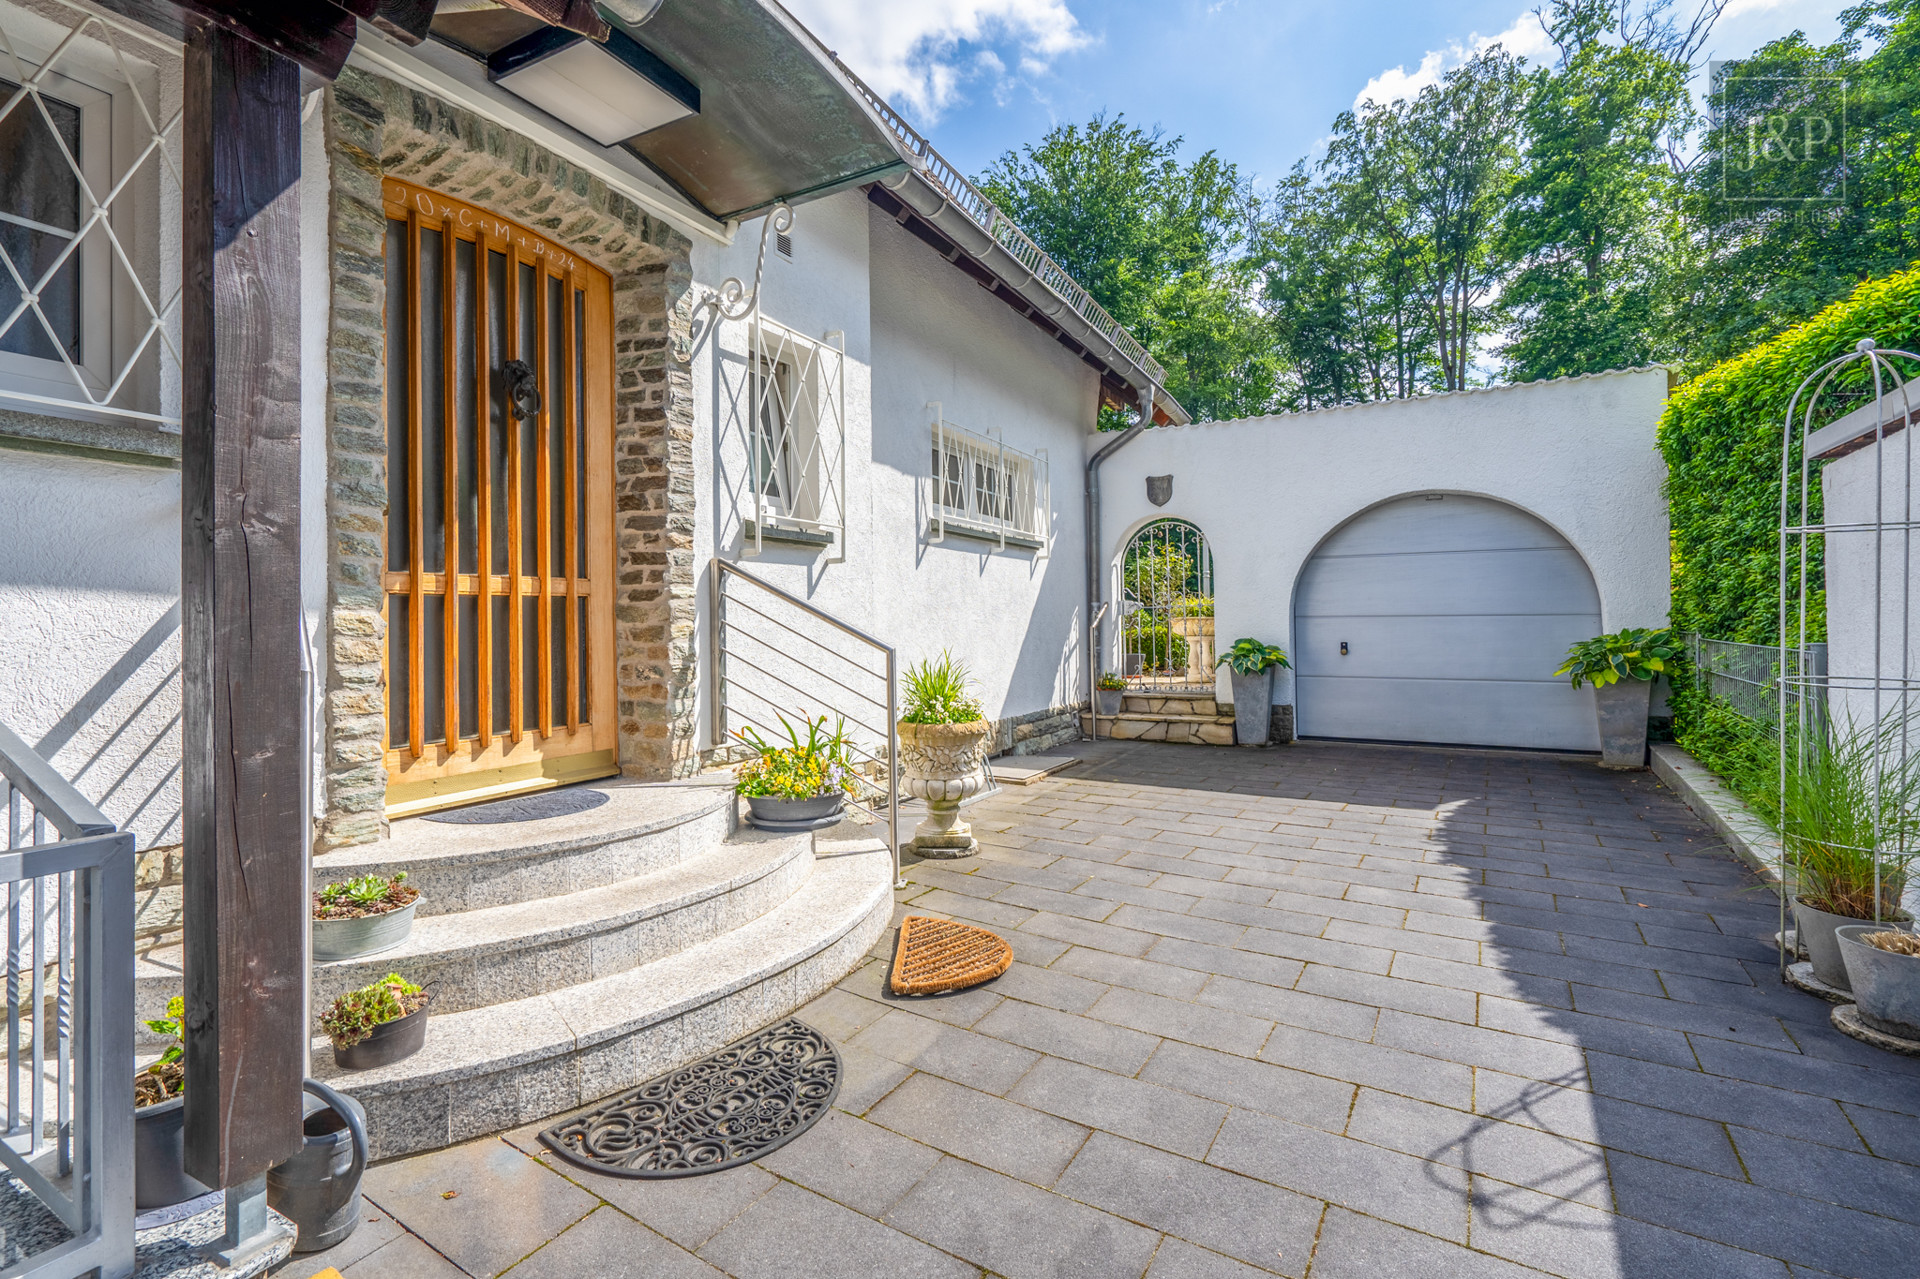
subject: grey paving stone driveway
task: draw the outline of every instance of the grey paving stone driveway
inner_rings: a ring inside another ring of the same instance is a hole
[[[1540,1272],[1574,1279],[1920,1275],[1920,1064],[1860,1046],[1829,1028],[1827,1006],[1780,985],[1773,970],[1773,899],[1650,774],[1609,775],[1585,760],[1324,744],[1258,751],[1127,743],[1080,747],[1090,764],[971,809],[987,845],[975,859],[913,865],[901,908],[982,922],[1012,939],[1018,962],[993,985],[941,998],[898,1000],[884,990],[890,934],[869,962],[801,1014],[841,1044],[848,1076],[830,1118],[754,1167],[675,1182],[627,1182],[552,1169],[525,1132],[385,1165],[369,1174],[370,1222],[331,1259],[351,1279],[475,1276],[820,1279],[965,1276],[1208,1279],[1276,1274],[1317,1279],[1511,1279]]]

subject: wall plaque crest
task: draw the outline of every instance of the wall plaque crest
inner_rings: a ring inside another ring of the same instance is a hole
[[[1154,506],[1164,506],[1170,501],[1173,489],[1173,475],[1167,475],[1146,477],[1146,486],[1148,499]]]

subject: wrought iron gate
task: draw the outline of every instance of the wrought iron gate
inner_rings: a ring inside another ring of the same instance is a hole
[[[1178,518],[1165,518],[1148,523],[1130,539],[1120,567],[1120,670],[1132,684],[1159,688],[1192,686],[1211,690],[1214,685],[1214,562],[1204,534],[1196,525]]]

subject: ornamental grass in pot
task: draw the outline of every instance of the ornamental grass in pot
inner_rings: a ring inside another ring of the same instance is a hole
[[[1680,640],[1668,629],[1628,628],[1572,644],[1556,675],[1570,677],[1573,689],[1592,683],[1602,752],[1601,767],[1616,769],[1638,769],[1645,766],[1647,749],[1647,724],[1653,682],[1670,667],[1680,651]]]
[[[158,1059],[135,1075],[134,1158],[136,1210],[148,1210],[169,1207],[209,1193],[211,1189],[188,1175],[184,1168],[184,999],[176,995],[168,1003],[165,1017],[146,1020],[147,1028],[170,1041]]]
[[[1789,732],[1777,811],[1765,814],[1783,843],[1797,892],[1792,901],[1799,944],[1808,952],[1815,978],[1832,989],[1851,990],[1850,977],[1835,930],[1850,924],[1876,922],[1881,930],[1910,931],[1913,923],[1902,905],[1913,860],[1920,855],[1920,757],[1902,749],[1902,737],[1918,730],[1891,717],[1862,729],[1851,723]]]
[[[321,1019],[322,1030],[331,1038],[335,1065],[348,1070],[372,1069],[405,1059],[423,1048],[432,993],[393,972],[378,981],[337,996]]]
[[[905,712],[898,724],[903,790],[926,803],[929,815],[916,826],[911,845],[922,857],[961,857],[976,851],[977,843],[959,811],[963,801],[981,792],[986,786],[984,766],[992,730],[978,698],[971,693],[968,669],[944,650],[939,658],[922,662],[905,672]]]
[[[419,890],[404,883],[408,875],[403,871],[388,877],[371,872],[351,879],[328,884],[313,894],[312,947],[314,962],[331,962],[378,954],[401,945],[410,934],[420,896]]]
[[[753,752],[753,757],[736,771],[736,792],[748,801],[748,822],[757,828],[778,831],[804,831],[828,828],[842,820],[846,798],[857,792],[858,780],[849,755],[850,745],[843,720],[829,733],[825,716],[806,722],[806,736],[782,717],[777,717],[788,739],[786,746],[771,743],[750,727],[738,731],[735,736]]]
[[[1859,1015],[1866,1025],[1882,1033],[1920,1044],[1920,937],[1878,924],[1849,924],[1834,930]]]
[[[1229,666],[1235,713],[1236,744],[1243,746],[1266,746],[1271,735],[1273,671],[1290,668],[1288,657],[1281,648],[1250,638],[1242,637],[1214,664]]]

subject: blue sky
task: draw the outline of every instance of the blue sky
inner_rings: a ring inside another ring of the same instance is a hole
[[[1084,120],[1103,108],[1186,139],[1188,155],[1211,148],[1261,180],[1277,177],[1325,138],[1333,117],[1371,87],[1378,97],[1421,84],[1493,37],[1522,52],[1540,39],[1528,10],[1539,0],[1324,0],[1316,5],[1280,0],[784,0],[791,10],[918,125],[959,168],[974,175],[1002,151],[1033,140],[1057,122]],[[1740,57],[1769,39],[1799,27],[1819,42],[1834,37],[1843,0],[1732,0],[1708,48],[1715,57]]]

